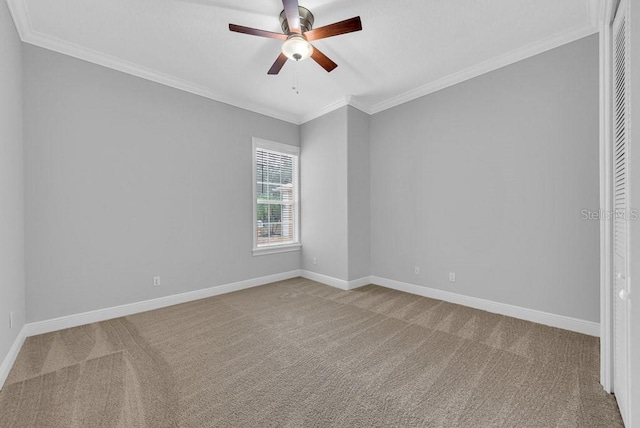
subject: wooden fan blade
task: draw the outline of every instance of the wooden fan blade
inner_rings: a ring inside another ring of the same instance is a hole
[[[300,22],[300,16],[298,6],[298,0],[283,0],[283,4],[290,32],[295,33],[301,33]]]
[[[276,39],[283,40],[287,40],[287,35],[280,33],[272,32],[238,25],[234,24],[229,24],[230,31],[252,35],[263,37]]]
[[[312,41],[348,33],[362,30],[361,18],[359,16],[322,27],[305,32],[304,35],[308,41]]]
[[[323,53],[314,46],[313,52],[311,58],[315,61],[321,66],[328,72],[330,72],[335,69],[338,65],[329,58]]]
[[[280,71],[286,62],[288,58],[282,53],[280,53],[280,54],[268,72],[269,75],[277,75]]]

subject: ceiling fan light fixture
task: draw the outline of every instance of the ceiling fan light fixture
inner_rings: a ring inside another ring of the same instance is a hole
[[[333,71],[338,65],[310,43],[318,40],[362,30],[361,18],[358,16],[318,28],[313,29],[314,15],[306,8],[299,6],[298,0],[281,0],[284,8],[280,14],[280,21],[282,33],[257,29],[229,23],[229,31],[284,41],[280,53],[267,73],[269,75],[277,75],[289,59],[297,62],[310,57],[327,72]]]
[[[288,58],[295,61],[301,61],[306,59],[310,57],[313,53],[313,47],[306,39],[303,35],[299,34],[291,34],[288,38],[283,44],[281,49],[283,54]]]

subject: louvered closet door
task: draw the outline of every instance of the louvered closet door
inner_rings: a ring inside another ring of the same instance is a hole
[[[628,244],[629,206],[629,182],[628,177],[629,161],[629,86],[630,82],[629,63],[628,0],[621,0],[613,26],[613,144],[614,151],[612,171],[614,175],[613,182],[615,216],[614,221],[614,293],[614,373],[614,390],[623,419],[628,423],[629,342],[628,329],[629,316],[628,306],[629,284],[627,263],[629,259]]]

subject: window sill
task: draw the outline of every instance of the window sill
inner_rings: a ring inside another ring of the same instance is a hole
[[[254,248],[252,252],[253,252],[253,256],[257,256],[295,251],[301,251],[301,244],[290,244],[274,246]]]

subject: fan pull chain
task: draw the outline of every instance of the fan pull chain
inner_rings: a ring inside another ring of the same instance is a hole
[[[297,94],[295,95],[299,95],[299,79],[298,66],[298,62],[296,61],[294,65],[294,70],[292,80],[292,90]]]

